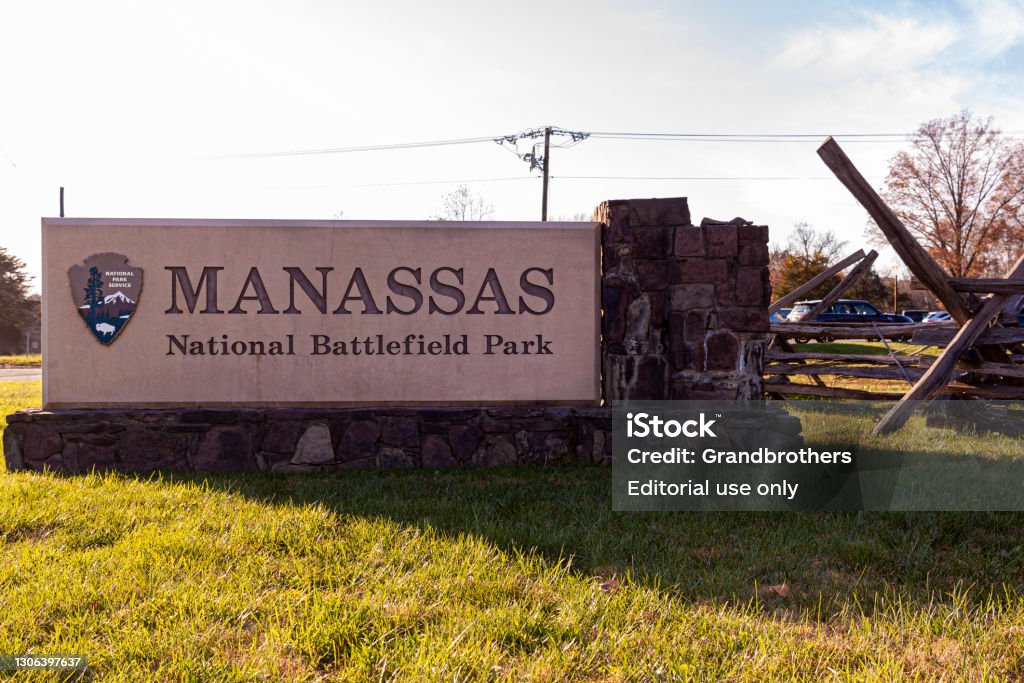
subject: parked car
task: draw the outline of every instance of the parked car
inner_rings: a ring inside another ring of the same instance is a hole
[[[908,316],[884,313],[880,311],[867,301],[859,300],[840,299],[833,303],[828,310],[818,315],[813,322],[836,323],[860,323],[871,322],[885,324],[912,323],[912,319]],[[787,322],[795,322],[800,321],[822,300],[810,300],[796,303],[792,311],[787,318]],[[818,342],[830,342],[835,339],[826,335],[818,336]],[[803,338],[796,338],[797,343],[807,340]]]
[[[814,322],[845,322],[910,323],[914,322],[910,317],[896,314],[883,313],[867,301],[840,299],[833,303],[828,310],[818,315]],[[821,300],[810,300],[796,303],[793,309],[787,318],[787,322],[794,322],[802,320]]]
[[[951,315],[945,311],[935,311],[928,314],[922,321],[925,323],[935,323],[948,322],[952,320]]]
[[[772,314],[769,318],[770,322],[785,322],[789,313],[793,310],[790,308],[783,308]]]
[[[921,322],[930,312],[926,310],[914,309],[901,311],[901,314],[912,319],[913,322]]]

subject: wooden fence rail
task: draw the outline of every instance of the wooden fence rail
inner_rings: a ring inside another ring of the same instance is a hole
[[[880,336],[890,339],[911,339],[914,334],[923,329],[933,327],[929,324],[915,323],[880,324],[864,323],[823,323],[783,322],[781,323],[770,323],[769,333],[785,338],[816,338],[878,340]]]

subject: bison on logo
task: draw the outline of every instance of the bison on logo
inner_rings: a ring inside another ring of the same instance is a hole
[[[73,266],[68,270],[73,300],[79,314],[92,334],[104,345],[109,345],[118,337],[135,313],[142,287],[142,269],[128,264],[128,257],[110,252],[91,255],[81,264]]]

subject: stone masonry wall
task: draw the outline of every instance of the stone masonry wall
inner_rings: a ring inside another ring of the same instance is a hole
[[[724,222],[705,219],[699,227],[692,224],[686,198],[606,201],[595,211],[595,220],[603,223],[603,377],[605,402],[629,399],[719,400],[756,399],[763,395],[762,373],[768,326],[768,308],[771,293],[768,277],[768,229],[740,219]]]
[[[56,470],[71,473],[99,470],[302,471],[353,469],[611,463],[611,417],[601,408],[547,408],[513,407],[499,408],[258,409],[108,410],[22,411],[10,416],[3,440],[8,469]]]
[[[607,201],[595,211],[595,220],[604,223],[602,238],[602,363],[604,407],[586,408],[521,406],[465,408],[66,410],[51,412],[32,409],[9,416],[3,439],[7,469],[53,470],[73,473],[93,470],[312,471],[357,468],[389,468],[611,463],[611,401],[628,400],[761,398],[763,356],[767,338],[769,304],[767,229],[738,219],[725,223],[707,220],[692,226],[686,198]]]

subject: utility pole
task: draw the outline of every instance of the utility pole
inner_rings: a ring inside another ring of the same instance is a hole
[[[508,147],[520,159],[530,164],[530,171],[541,170],[543,183],[542,196],[541,221],[547,221],[547,212],[548,200],[551,140],[552,135],[572,138],[568,143],[554,146],[566,148],[578,143],[588,138],[591,134],[584,132],[567,130],[550,126],[540,129],[534,129],[494,139],[497,144]],[[543,136],[543,155],[537,154],[537,148],[541,143],[534,143],[530,152],[520,153],[517,144],[519,140],[534,140]]]
[[[549,159],[551,127],[544,128],[544,145],[543,168],[543,179],[542,202],[541,221],[547,221],[548,189],[550,164]]]
[[[897,312],[897,305],[898,291],[897,287],[898,283],[898,273],[894,268],[893,275],[893,313],[896,314]]]
[[[59,205],[60,217],[63,218],[64,216],[64,187],[60,186],[59,196],[59,200],[60,206]]]

